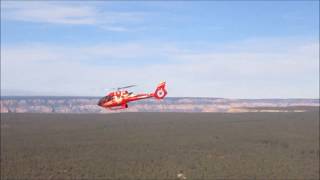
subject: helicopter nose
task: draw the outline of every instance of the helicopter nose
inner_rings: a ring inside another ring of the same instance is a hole
[[[96,104],[99,106],[102,106],[103,102],[103,100],[98,100],[100,101]]]

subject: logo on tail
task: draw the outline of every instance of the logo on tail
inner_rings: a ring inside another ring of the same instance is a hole
[[[154,97],[157,99],[163,99],[167,94],[166,88],[166,84],[165,82],[161,82],[157,87],[154,93]]]

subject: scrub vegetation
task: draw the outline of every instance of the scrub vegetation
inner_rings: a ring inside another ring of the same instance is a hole
[[[310,112],[266,113],[237,113],[233,114],[221,113],[131,113],[97,114],[25,114],[11,113],[1,114],[1,179],[177,179],[177,174],[182,171],[186,179],[319,179],[319,111]]]

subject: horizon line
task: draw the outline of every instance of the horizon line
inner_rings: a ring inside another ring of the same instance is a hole
[[[273,99],[282,100],[301,100],[305,99],[314,100],[320,100],[320,98],[310,98],[298,97],[300,98],[294,97],[290,97],[284,98],[280,97],[268,98],[240,98],[216,97],[199,97],[181,96],[170,96],[165,98],[192,98],[211,99],[225,99],[244,100],[275,100]],[[104,96],[80,96],[62,95],[1,95],[0,97],[1,101],[3,99],[22,98],[63,98],[100,98]]]

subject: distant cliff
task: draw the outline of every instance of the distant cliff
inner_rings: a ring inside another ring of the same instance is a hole
[[[318,110],[320,104],[318,99],[235,99],[209,98],[169,97],[159,101],[151,99],[129,103],[129,108],[121,111],[132,112],[258,112],[262,111],[266,112],[271,111],[299,111]],[[62,113],[100,113],[121,112],[119,111],[113,111],[102,108],[96,105],[99,98],[95,97],[1,97],[1,113],[12,112]]]

